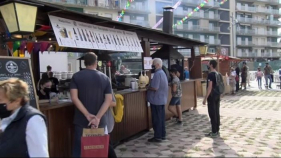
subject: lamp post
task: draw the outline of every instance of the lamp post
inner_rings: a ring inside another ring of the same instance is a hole
[[[10,33],[13,34],[29,34],[33,32],[34,32],[36,19],[37,15],[37,5],[29,2],[27,2],[20,0],[8,0],[0,4],[0,10],[3,18]]]
[[[230,15],[231,20],[230,25],[231,23],[230,29],[231,27],[232,35],[232,39],[233,53],[233,57],[235,52],[236,46],[236,36],[234,27],[239,26],[238,20],[234,17],[234,13],[232,13],[231,17]]]

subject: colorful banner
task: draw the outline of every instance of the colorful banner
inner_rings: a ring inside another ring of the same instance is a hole
[[[139,52],[144,52],[140,44],[137,34],[133,32],[124,31],[95,25],[80,22],[53,16],[49,16],[59,46],[75,48],[93,49],[106,50],[116,51]],[[129,40],[128,37],[132,38],[131,40],[138,43],[135,44],[136,48],[132,48]]]

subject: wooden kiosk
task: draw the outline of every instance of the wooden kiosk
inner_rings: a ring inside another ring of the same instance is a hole
[[[135,25],[123,23],[106,18],[80,13],[66,9],[64,7],[32,0],[6,0],[7,3],[15,2],[35,6],[38,8],[35,24],[40,25],[50,26],[50,20],[48,16],[50,15],[96,25],[111,28],[115,28],[121,30],[134,31],[138,35],[143,51],[143,57],[149,57],[150,55],[151,42],[157,42],[163,44],[174,46],[180,46],[192,50],[192,57],[190,60],[189,64],[194,63],[194,67],[199,67],[200,63],[196,62],[194,48],[196,46],[205,45],[205,43],[184,38],[178,36],[147,28]],[[49,148],[50,157],[70,157],[72,152],[73,132],[73,126],[74,106],[72,102],[59,101],[56,103],[51,103],[39,104],[39,109],[46,115],[48,124]],[[121,123],[116,123],[111,136],[114,143],[117,143],[125,140],[139,133],[150,129],[150,110],[147,105],[146,98],[146,90],[138,90],[136,91],[117,91],[116,93],[122,94],[124,97],[124,102],[125,106],[123,119]],[[183,102],[190,103],[184,108],[187,109],[196,105],[196,86],[194,80],[191,80],[183,83],[185,97]],[[39,50],[31,52],[31,61],[35,84],[39,81],[40,75],[40,70],[39,65],[40,61],[39,56]],[[55,37],[52,29],[46,31],[45,35],[36,37],[38,42],[43,41],[57,42]],[[28,41],[32,39],[23,38],[19,39],[12,36],[11,38],[5,38],[1,45],[6,46],[7,41]],[[96,51],[90,49],[72,48],[65,48],[65,51],[70,52],[85,52]],[[0,24],[0,31],[4,34],[9,31],[6,27],[4,20]],[[191,71],[191,79],[195,79],[199,76],[196,75],[198,70],[194,68]],[[8,55],[7,47],[2,47],[1,55]],[[0,19],[4,19],[1,14]],[[58,62],[54,58],[54,62]]]

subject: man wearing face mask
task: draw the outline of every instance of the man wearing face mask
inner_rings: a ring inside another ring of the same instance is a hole
[[[148,140],[148,142],[153,142],[157,143],[161,142],[166,139],[165,118],[165,106],[167,102],[168,96],[168,82],[167,77],[165,73],[162,69],[162,60],[159,58],[155,58],[153,61],[153,66],[155,70],[155,72],[152,80],[147,92],[147,97],[148,101],[150,104],[151,108],[152,122],[154,133],[154,137]]]
[[[49,157],[48,148],[48,139],[47,134],[46,121],[45,116],[36,109],[28,105],[29,97],[28,84],[21,80],[13,78],[11,79],[0,81],[0,100],[1,106],[0,113],[2,121],[0,127],[1,134],[0,135],[0,157]]]

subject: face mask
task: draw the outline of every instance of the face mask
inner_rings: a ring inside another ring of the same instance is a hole
[[[210,70],[210,66],[207,65],[207,69]]]
[[[155,65],[152,65],[152,69],[155,70],[156,69]]]
[[[44,88],[44,92],[47,94],[49,94],[51,90],[50,88]]]
[[[1,119],[6,118],[10,116],[12,111],[8,111],[6,107],[6,104],[5,103],[1,103],[0,106],[0,117]]]

